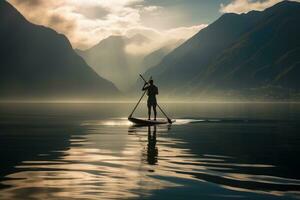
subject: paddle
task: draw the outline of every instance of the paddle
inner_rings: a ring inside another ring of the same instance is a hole
[[[160,110],[164,115],[167,119],[168,121],[168,123],[172,124],[173,122],[172,121],[162,109],[159,105],[158,103],[157,105]],[[145,83],[148,83],[141,74],[139,74],[142,79],[143,79]]]
[[[143,94],[134,108],[132,112],[129,116],[128,118],[131,118],[133,114],[137,108],[141,101],[145,95],[147,91],[145,90]],[[152,78],[153,77],[150,77],[150,81]]]

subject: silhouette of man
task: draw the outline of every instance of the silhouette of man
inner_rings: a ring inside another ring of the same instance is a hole
[[[148,100],[147,99],[148,114],[148,118],[150,121],[151,117],[151,107],[153,108],[154,114],[154,120],[156,120],[157,113],[156,108],[157,104],[156,95],[158,95],[158,88],[154,85],[153,80],[150,80],[149,83],[145,83],[142,89],[143,91],[147,90]]]

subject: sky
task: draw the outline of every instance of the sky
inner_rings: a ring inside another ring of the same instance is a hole
[[[214,21],[224,13],[245,13],[251,10],[263,10],[283,0],[7,0],[13,5],[31,22],[49,27],[55,29],[57,32],[65,34],[71,42],[74,48],[85,49],[90,47],[96,44],[102,40],[112,35],[122,35],[130,37],[136,34],[143,34],[156,43],[152,43],[153,49],[158,44],[166,43],[170,40],[188,39]]]

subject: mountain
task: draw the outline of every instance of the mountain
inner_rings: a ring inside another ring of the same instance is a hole
[[[133,37],[126,38],[128,42],[128,44],[135,44],[139,45],[144,44],[151,42],[151,40],[145,36],[141,34],[137,34],[135,35],[131,36]]]
[[[152,52],[144,57],[141,66],[142,68],[141,73],[143,73],[153,67],[159,64],[163,59],[166,56],[173,50],[179,46],[184,42],[184,40],[180,40],[178,41],[174,41]]]
[[[51,29],[33,24],[27,21],[15,8],[5,1],[0,1],[0,61],[1,65],[0,70],[0,92],[1,98],[44,98],[48,97],[53,98],[75,98],[106,97],[118,94],[118,91],[113,84],[97,75],[73,49],[67,38]]]
[[[300,90],[300,80],[297,78],[300,74],[300,41],[299,37],[300,33],[300,3],[287,1],[283,1],[261,12],[256,11],[252,11],[246,14],[225,14],[216,21],[187,41],[169,54],[156,66],[152,68],[145,73],[146,78],[152,75],[162,90],[167,93],[176,95],[180,94],[185,95],[203,95],[216,92],[222,95],[232,92],[242,93],[246,91],[250,91],[262,88],[268,88],[277,87],[285,90]]]
[[[138,54],[134,54],[130,53],[125,49],[129,45],[139,45],[144,43],[149,42],[149,39],[141,35],[136,35],[130,38],[122,36],[111,36],[101,41],[97,44],[91,48],[84,51],[77,50],[77,53],[84,58],[87,63],[99,74],[100,74],[105,78],[112,81],[119,89],[124,90],[128,89],[131,85],[135,79],[137,74],[137,70],[140,66],[142,62],[144,55]]]
[[[83,51],[81,50],[75,50],[97,73],[101,75],[105,78],[112,81],[120,90],[126,91],[132,87],[138,78],[138,74],[143,73],[150,68],[158,64],[162,59],[165,56],[172,50],[178,46],[184,41],[171,40],[163,44],[162,48],[156,49],[151,53],[140,52],[143,47],[147,48],[151,48],[152,41],[146,37],[140,34],[138,34],[131,37],[121,36],[111,36],[101,41],[97,44],[89,49]],[[133,48],[132,52],[129,48]]]

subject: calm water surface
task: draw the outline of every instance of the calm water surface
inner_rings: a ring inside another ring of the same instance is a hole
[[[300,199],[300,130],[300,104],[262,104],[224,103],[206,104],[202,103],[184,104],[171,104],[163,105],[171,116],[177,120],[171,127],[167,125],[147,127],[135,127],[125,119],[134,105],[129,103],[69,104],[56,103],[58,104],[0,104],[0,199],[141,199]],[[141,116],[146,111],[141,107],[136,116]]]

